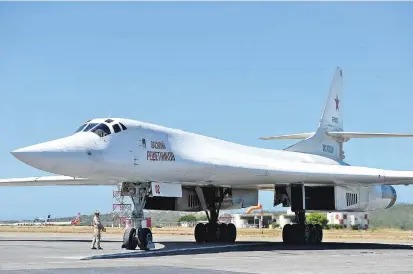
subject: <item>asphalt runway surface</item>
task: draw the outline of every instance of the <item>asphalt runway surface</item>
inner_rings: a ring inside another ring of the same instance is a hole
[[[372,243],[340,242],[325,242],[318,246],[288,246],[281,243],[280,239],[258,238],[239,238],[235,244],[195,244],[192,236],[176,236],[154,235],[156,249],[152,251],[127,251],[121,248],[121,235],[107,235],[103,234],[102,245],[103,250],[90,250],[92,234],[46,233],[0,233],[0,273],[134,273],[259,273],[413,273],[413,242],[376,242]]]

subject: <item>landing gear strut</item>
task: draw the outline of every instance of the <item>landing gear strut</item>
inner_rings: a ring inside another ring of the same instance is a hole
[[[224,223],[218,223],[219,211],[225,195],[230,193],[230,189],[228,189],[208,187],[203,189],[203,195],[201,195],[200,200],[204,200],[207,205],[206,213],[208,221],[206,224],[202,223],[198,223],[195,228],[194,233],[195,239],[197,243],[210,242],[235,242],[237,233],[235,225],[231,223],[228,224]]]
[[[128,192],[130,196],[134,206],[131,216],[132,222],[132,227],[127,228],[124,232],[122,248],[126,248],[128,250],[135,250],[137,246],[142,250],[148,250],[155,247],[153,241],[151,230],[148,228],[142,228],[142,222],[144,218],[143,210],[145,206],[146,200],[151,190],[151,186],[150,183],[123,183],[122,188],[122,192]]]
[[[322,242],[323,234],[322,228],[320,225],[306,224],[305,215],[305,211],[295,212],[296,218],[296,223],[292,224],[287,224],[284,226],[282,234],[283,238],[283,242],[287,244],[318,244]]]

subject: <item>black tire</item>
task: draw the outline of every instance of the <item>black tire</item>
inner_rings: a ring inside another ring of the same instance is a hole
[[[298,245],[302,245],[306,243],[305,232],[306,234],[306,225],[298,224],[293,224],[292,226],[291,235],[292,239],[292,243]]]
[[[312,245],[316,244],[317,242],[318,235],[318,231],[315,225],[311,224],[308,225],[310,232],[310,236],[309,241],[308,243]]]
[[[231,243],[234,243],[236,239],[237,235],[237,230],[234,224],[233,223],[229,223],[227,226],[227,241]]]
[[[292,240],[292,230],[293,226],[290,224],[285,224],[282,231],[282,238],[284,243],[286,244],[290,244],[292,243],[291,238]]]
[[[226,223],[222,223],[218,225],[219,235],[219,241],[222,242],[228,242],[229,237],[228,236],[228,225]]]
[[[306,244],[306,245],[311,243],[311,235],[312,237],[311,231],[312,225],[304,225],[303,228],[303,243]]]
[[[124,233],[123,239],[123,243],[122,247],[126,248],[128,250],[135,250],[138,244],[138,241],[136,237],[136,229],[134,228],[127,228]]]
[[[138,247],[142,250],[149,250],[149,248],[147,246],[149,241],[153,242],[152,241],[152,234],[150,229],[148,228],[142,228],[138,230]]]
[[[218,224],[216,223],[207,223],[206,226],[205,241],[208,242],[217,242],[219,238],[218,231]]]
[[[316,232],[317,230],[316,244],[320,244],[322,242],[323,238],[323,230],[321,226],[322,225],[316,224],[315,226]]]
[[[195,239],[197,243],[201,243],[205,242],[206,227],[205,226],[203,223],[199,223],[195,226],[194,235]]]

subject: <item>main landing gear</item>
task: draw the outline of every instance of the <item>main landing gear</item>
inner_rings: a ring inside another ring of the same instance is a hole
[[[283,242],[287,244],[318,244],[322,242],[323,234],[322,228],[320,225],[306,224],[305,219],[305,211],[295,212],[296,218],[296,224],[286,224],[284,227],[282,232]]]
[[[218,223],[218,219],[219,213],[220,208],[225,195],[229,193],[230,189],[225,190],[225,192],[223,188],[204,188],[200,200],[204,200],[207,205],[207,210],[205,210],[208,219],[208,223],[198,223],[195,228],[194,233],[195,239],[197,243],[210,242],[226,242],[231,243],[235,242],[237,234],[236,228],[234,224]]]
[[[143,209],[145,206],[146,200],[150,192],[151,188],[150,183],[123,183],[122,188],[122,192],[128,192],[134,205],[131,218],[132,220],[132,227],[127,228],[124,232],[122,248],[126,248],[128,250],[134,250],[138,247],[142,250],[147,250],[151,249],[155,247],[153,241],[152,233],[150,229],[142,227],[142,222],[144,219]]]

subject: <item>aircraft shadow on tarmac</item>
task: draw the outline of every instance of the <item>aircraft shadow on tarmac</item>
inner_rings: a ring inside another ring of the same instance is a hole
[[[85,239],[28,239],[1,239],[0,237],[0,242],[67,242],[80,243],[85,242],[89,243],[93,240]],[[116,242],[120,243],[123,241],[115,240],[101,240],[101,243],[110,243],[110,242],[114,243]]]
[[[356,249],[361,250],[370,249],[374,250],[383,249],[398,249],[413,250],[413,245],[401,244],[364,243],[354,243],[332,242],[328,242],[315,245],[291,245],[280,242],[268,242],[262,241],[258,242],[244,241],[239,241],[233,244],[206,243],[202,244],[179,241],[163,241],[165,242],[158,242],[166,247],[161,250],[177,249],[198,248],[204,253],[208,250],[214,251],[216,247],[220,253],[222,248],[228,249],[228,252],[239,251],[265,251],[288,250],[327,250]]]
[[[291,245],[280,242],[260,241],[238,241],[233,244],[219,243],[207,243],[201,244],[188,241],[164,241],[160,242],[154,242],[166,246],[158,250],[163,250],[184,248],[200,248],[201,250],[204,248],[213,249],[214,247],[218,248],[226,247],[232,249],[229,251],[234,251],[234,249],[242,249],[242,251],[255,250],[313,250],[358,249],[402,249],[411,250],[413,249],[413,245],[403,244],[368,243],[355,243],[333,242],[326,242],[316,245]],[[88,239],[32,239],[28,238],[24,239],[0,239],[0,242],[58,242],[89,243],[92,241]],[[119,240],[101,240],[101,243],[123,243]]]
[[[274,251],[299,250],[303,251],[308,250],[387,250],[391,249],[406,250],[413,250],[412,245],[402,244],[365,243],[324,242],[318,245],[290,245],[279,242],[269,242],[261,241],[257,242],[249,241],[238,241],[234,244],[218,243],[209,243],[199,244],[194,242],[182,241],[170,241],[154,242],[164,247],[158,249],[147,251],[135,250],[137,251],[128,251],[121,248],[121,241],[117,240],[102,240],[101,243],[119,243],[119,253],[105,254],[97,255],[84,258],[82,260],[101,259],[110,259],[136,257],[152,257],[178,255],[201,254],[205,254],[231,252],[268,251]],[[25,239],[0,239],[0,243],[3,242],[74,242],[89,243],[92,241],[85,239],[33,239],[27,238]]]
[[[188,242],[178,242],[167,241],[158,243],[164,245],[164,248],[148,251],[133,251],[118,253],[98,255],[84,258],[81,260],[104,259],[129,258],[135,257],[139,258],[144,257],[156,257],[163,256],[184,255],[207,254],[230,252],[269,251],[302,250],[369,250],[399,249],[406,250],[413,250],[413,247],[409,245],[397,244],[362,243],[346,243],[330,242],[317,245],[289,245],[279,242],[245,242],[241,241],[234,244],[215,243],[200,244]]]

